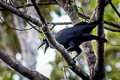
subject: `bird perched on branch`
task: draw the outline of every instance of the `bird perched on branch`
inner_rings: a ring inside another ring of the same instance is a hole
[[[56,33],[55,36],[56,41],[64,46],[65,49],[68,49],[66,50],[70,52],[72,51],[76,51],[77,53],[77,55],[72,59],[74,59],[81,53],[81,49],[79,48],[80,44],[86,41],[95,40],[100,40],[106,42],[108,41],[104,38],[102,38],[98,36],[90,34],[93,29],[94,29],[96,25],[100,23],[100,20],[98,20],[90,23],[85,22],[81,22],[77,24],[72,27],[63,29]],[[49,46],[50,47],[51,47],[46,39],[44,38],[42,43],[39,48],[43,45],[45,44],[45,49],[44,54]]]

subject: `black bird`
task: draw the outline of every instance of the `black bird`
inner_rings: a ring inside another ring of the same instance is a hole
[[[77,53],[77,54],[73,59],[73,60],[81,53],[81,49],[79,48],[80,44],[86,41],[95,40],[101,40],[105,42],[106,42],[108,41],[104,38],[101,38],[97,36],[90,34],[90,33],[93,29],[93,27],[94,29],[96,25],[100,23],[100,20],[95,21],[90,23],[85,22],[81,22],[77,24],[72,27],[63,29],[58,32],[55,34],[55,38],[57,41],[59,43],[63,45],[65,49],[68,49],[66,50],[70,52],[72,51],[76,51]],[[43,42],[40,46],[39,49],[42,45],[46,44],[44,53],[45,53],[48,47],[53,47],[49,45],[48,41],[47,41],[44,37]]]

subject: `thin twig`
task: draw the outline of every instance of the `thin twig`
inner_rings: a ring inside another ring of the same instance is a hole
[[[120,28],[120,24],[115,23],[115,22],[104,20],[104,23],[112,26],[116,28]]]
[[[27,22],[31,27],[32,25],[32,29],[33,28],[40,33],[42,33],[38,28],[37,30],[37,26],[35,26],[31,23],[28,21]]]
[[[118,24],[114,22],[106,20],[104,20],[104,23],[112,26],[118,28],[120,28],[120,24]],[[79,16],[84,19],[88,19],[89,21],[90,17],[91,16],[80,14],[82,13],[78,13]]]
[[[14,30],[23,31],[31,30],[33,28],[25,29],[19,29],[12,27],[4,20],[0,17],[0,20],[5,23],[8,27]]]
[[[40,11],[38,6],[35,1],[37,0],[31,0],[32,3],[37,12],[37,13],[39,16],[39,17],[43,24],[47,26],[47,24],[42,14],[41,15],[41,11]]]
[[[56,0],[55,2],[44,2],[38,3],[36,4],[42,6],[47,5],[57,5],[57,4]],[[29,7],[33,6],[30,2],[29,4],[17,6],[14,8],[21,9],[19,8],[24,8],[25,5],[25,7]],[[0,9],[1,10],[6,10],[4,9]]]
[[[120,13],[119,13],[112,2],[111,0],[110,4],[113,9],[120,18]]]
[[[113,32],[120,32],[120,29],[116,29],[104,26],[104,28]]]
[[[60,22],[56,23],[53,22],[49,24],[58,25],[68,25],[73,23],[71,22]],[[120,32],[120,29],[116,29],[104,26],[104,30],[105,29],[115,32]],[[52,30],[54,28],[53,26]]]
[[[20,6],[15,2],[16,1],[11,0],[10,0],[11,6],[16,7]]]

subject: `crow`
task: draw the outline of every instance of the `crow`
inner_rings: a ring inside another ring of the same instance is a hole
[[[90,34],[93,29],[94,29],[96,25],[100,23],[100,20],[95,21],[90,23],[85,22],[81,22],[77,24],[72,27],[63,29],[58,32],[55,34],[55,38],[57,42],[64,46],[65,50],[66,48],[68,52],[76,51],[77,53],[77,54],[73,59],[73,60],[80,54],[82,50],[79,48],[80,44],[86,41],[94,40],[98,40],[106,42],[108,41],[104,38],[102,38],[98,36]],[[43,45],[45,44],[45,49],[44,53],[45,53],[48,47],[54,48],[48,43],[48,41],[44,38],[43,37],[43,41],[39,48]]]

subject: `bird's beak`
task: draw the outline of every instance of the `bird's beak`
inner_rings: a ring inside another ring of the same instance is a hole
[[[38,49],[46,43],[44,42],[42,42],[40,46],[39,45]]]
[[[49,46],[47,43],[45,47],[44,54],[45,54]]]

